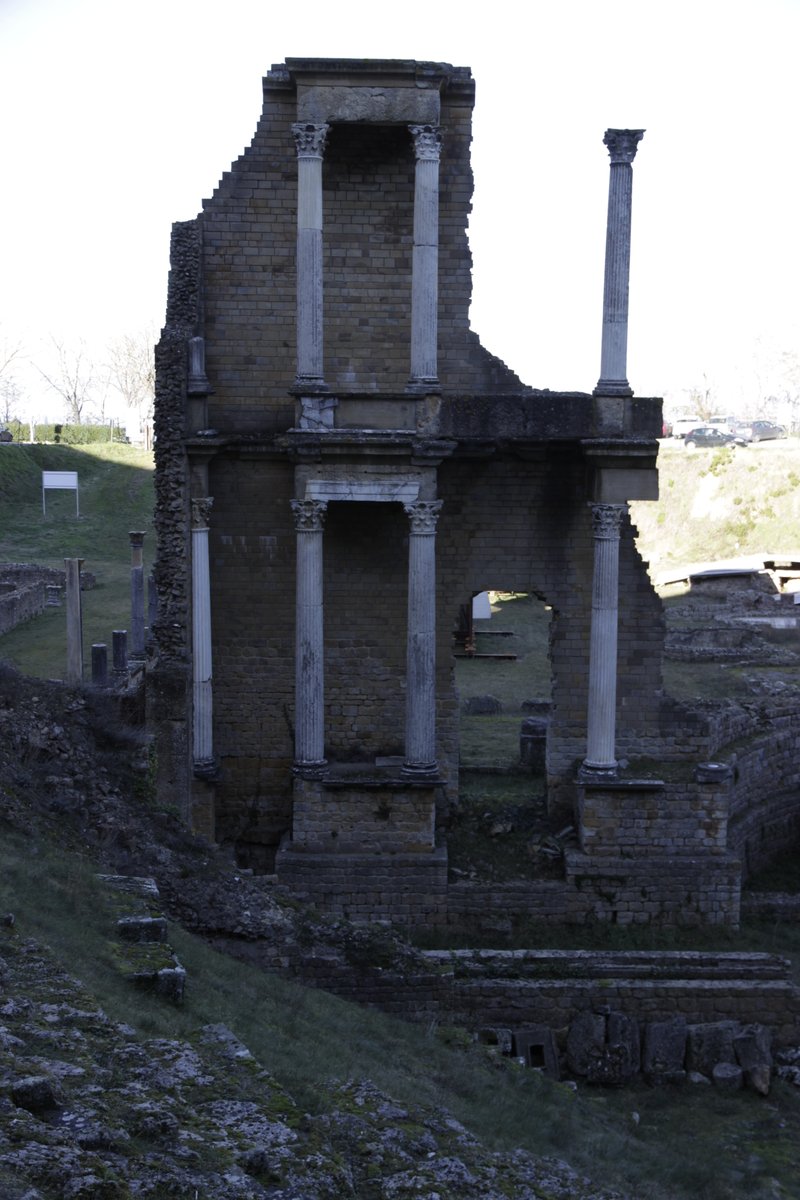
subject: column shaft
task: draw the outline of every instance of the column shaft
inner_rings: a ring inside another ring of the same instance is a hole
[[[323,280],[322,259],[323,237],[322,162],[329,125],[297,124],[293,126],[298,156],[297,272],[297,382],[320,386],[324,379],[323,354]]]
[[[437,385],[438,381],[437,343],[438,337],[438,229],[439,207],[439,160],[441,144],[441,132],[435,126],[410,126],[414,140],[416,156],[414,218],[414,238],[412,262],[412,290],[410,384],[417,386],[423,384]]]
[[[411,521],[409,547],[406,709],[406,747],[404,771],[412,775],[430,775],[436,773],[436,657],[435,652],[436,630],[436,579],[435,530],[442,501],[412,503],[404,507]]]
[[[327,502],[313,501],[292,501],[297,537],[296,598],[295,769],[299,774],[316,774],[325,764],[324,693],[323,558],[323,528]]]
[[[616,774],[615,739],[617,676],[619,545],[621,519],[627,509],[626,505],[593,504],[592,509],[594,540],[594,555],[587,724],[587,753],[583,768],[607,776]]]
[[[213,764],[213,693],[209,550],[208,545],[209,533],[208,522],[212,497],[192,499],[192,639],[193,661],[193,759],[195,767]]]
[[[82,611],[81,580],[81,569],[84,559],[65,559],[65,595],[66,601],[67,649],[66,683],[79,686],[83,680]]]
[[[132,656],[138,658],[144,657],[145,643],[144,631],[145,627],[143,548],[145,532],[132,530],[129,534],[131,553],[131,640],[130,651]]]
[[[595,393],[633,395],[627,379],[627,344],[632,202],[632,161],[645,130],[620,130],[608,129],[603,142],[608,146],[611,159],[609,186],[602,331],[601,372]]]

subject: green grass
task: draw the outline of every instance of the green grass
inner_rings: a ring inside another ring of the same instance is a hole
[[[146,575],[155,555],[152,517],[154,500],[152,454],[128,445],[104,444],[82,447],[13,444],[0,446],[0,561],[32,563],[63,568],[65,558],[84,558],[84,570],[96,576],[98,586],[83,593],[84,660],[88,678],[93,642],[106,642],[111,653],[112,630],[130,628],[130,561],[129,530],[146,530],[144,557]],[[65,668],[65,609],[52,608],[0,638],[0,656],[31,676],[61,679]],[[80,490],[80,517],[76,517],[74,492],[47,490],[45,516],[42,511],[41,474],[42,470],[77,470]]]
[[[203,1024],[224,1021],[306,1112],[321,1113],[331,1105],[330,1081],[368,1079],[399,1102],[452,1112],[488,1146],[500,1150],[521,1146],[534,1153],[557,1155],[593,1178],[657,1200],[758,1198],[781,1194],[770,1190],[772,1177],[791,1190],[800,1167],[800,1095],[779,1083],[765,1102],[750,1094],[728,1096],[709,1089],[652,1089],[636,1086],[613,1092],[582,1088],[578,1095],[529,1071],[496,1062],[444,1026],[412,1026],[261,971],[214,952],[200,940],[173,926],[169,936],[188,972],[187,997],[183,1009],[127,986],[115,969],[111,939],[116,895],[98,884],[90,861],[53,848],[45,841],[5,834],[0,845],[0,909],[16,913],[15,936],[39,938],[79,978],[111,1017],[131,1024],[143,1035],[192,1040]]]
[[[800,440],[792,439],[765,443],[735,451],[698,450],[695,454],[687,453],[681,441],[664,440],[659,451],[660,499],[655,502],[632,502],[631,517],[639,532],[638,547],[655,575],[674,566],[749,554],[800,551]]]

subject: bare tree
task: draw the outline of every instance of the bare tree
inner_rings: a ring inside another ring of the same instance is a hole
[[[54,355],[52,364],[47,372],[37,363],[37,369],[49,386],[61,396],[65,403],[67,419],[70,423],[80,424],[91,398],[91,394],[94,383],[94,368],[84,342],[80,340],[74,347],[51,337]]]
[[[21,391],[13,377],[0,374],[0,426],[19,418],[18,408],[21,398]]]
[[[135,334],[121,336],[110,344],[108,366],[111,385],[119,392],[128,407],[136,410],[141,429],[151,412],[155,391],[154,332],[149,326]]]

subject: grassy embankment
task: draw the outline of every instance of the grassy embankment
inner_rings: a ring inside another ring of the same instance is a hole
[[[97,882],[90,863],[44,843],[5,836],[0,844],[0,910],[16,913],[15,936],[38,938],[95,996],[108,1015],[133,1025],[142,1036],[193,1039],[203,1024],[222,1021],[231,1028],[307,1112],[321,1112],[331,1104],[329,1082],[367,1078],[397,1101],[451,1112],[488,1146],[499,1150],[523,1147],[536,1154],[559,1156],[598,1182],[623,1186],[631,1197],[647,1196],[653,1200],[760,1200],[793,1195],[800,1168],[800,1093],[779,1083],[766,1101],[751,1093],[725,1094],[709,1088],[581,1090],[577,1093],[509,1063],[497,1064],[455,1029],[409,1025],[262,972],[213,952],[198,939],[172,927],[170,937],[188,973],[187,1001],[181,1010],[124,984],[116,972],[109,937],[113,922],[110,897]]]
[[[36,564],[63,568],[66,556],[84,558],[84,569],[97,577],[97,587],[83,593],[84,660],[87,677],[90,671],[92,642],[106,642],[111,657],[112,630],[130,628],[130,551],[128,533],[132,530],[146,530],[144,558],[146,576],[156,551],[152,532],[153,492],[152,454],[129,445],[103,444],[81,447],[0,444],[0,561]],[[47,678],[62,678],[65,667],[65,608],[47,608],[44,613],[0,638],[0,656],[27,674]],[[46,515],[42,514],[42,470],[78,471],[80,495],[80,517],[76,517],[75,493],[71,491],[47,490]]]

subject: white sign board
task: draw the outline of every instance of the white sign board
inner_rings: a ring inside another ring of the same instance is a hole
[[[46,490],[50,489],[61,490],[74,490],[76,497],[76,516],[79,516],[79,498],[78,473],[74,471],[42,471],[42,488],[43,514],[46,515]]]

